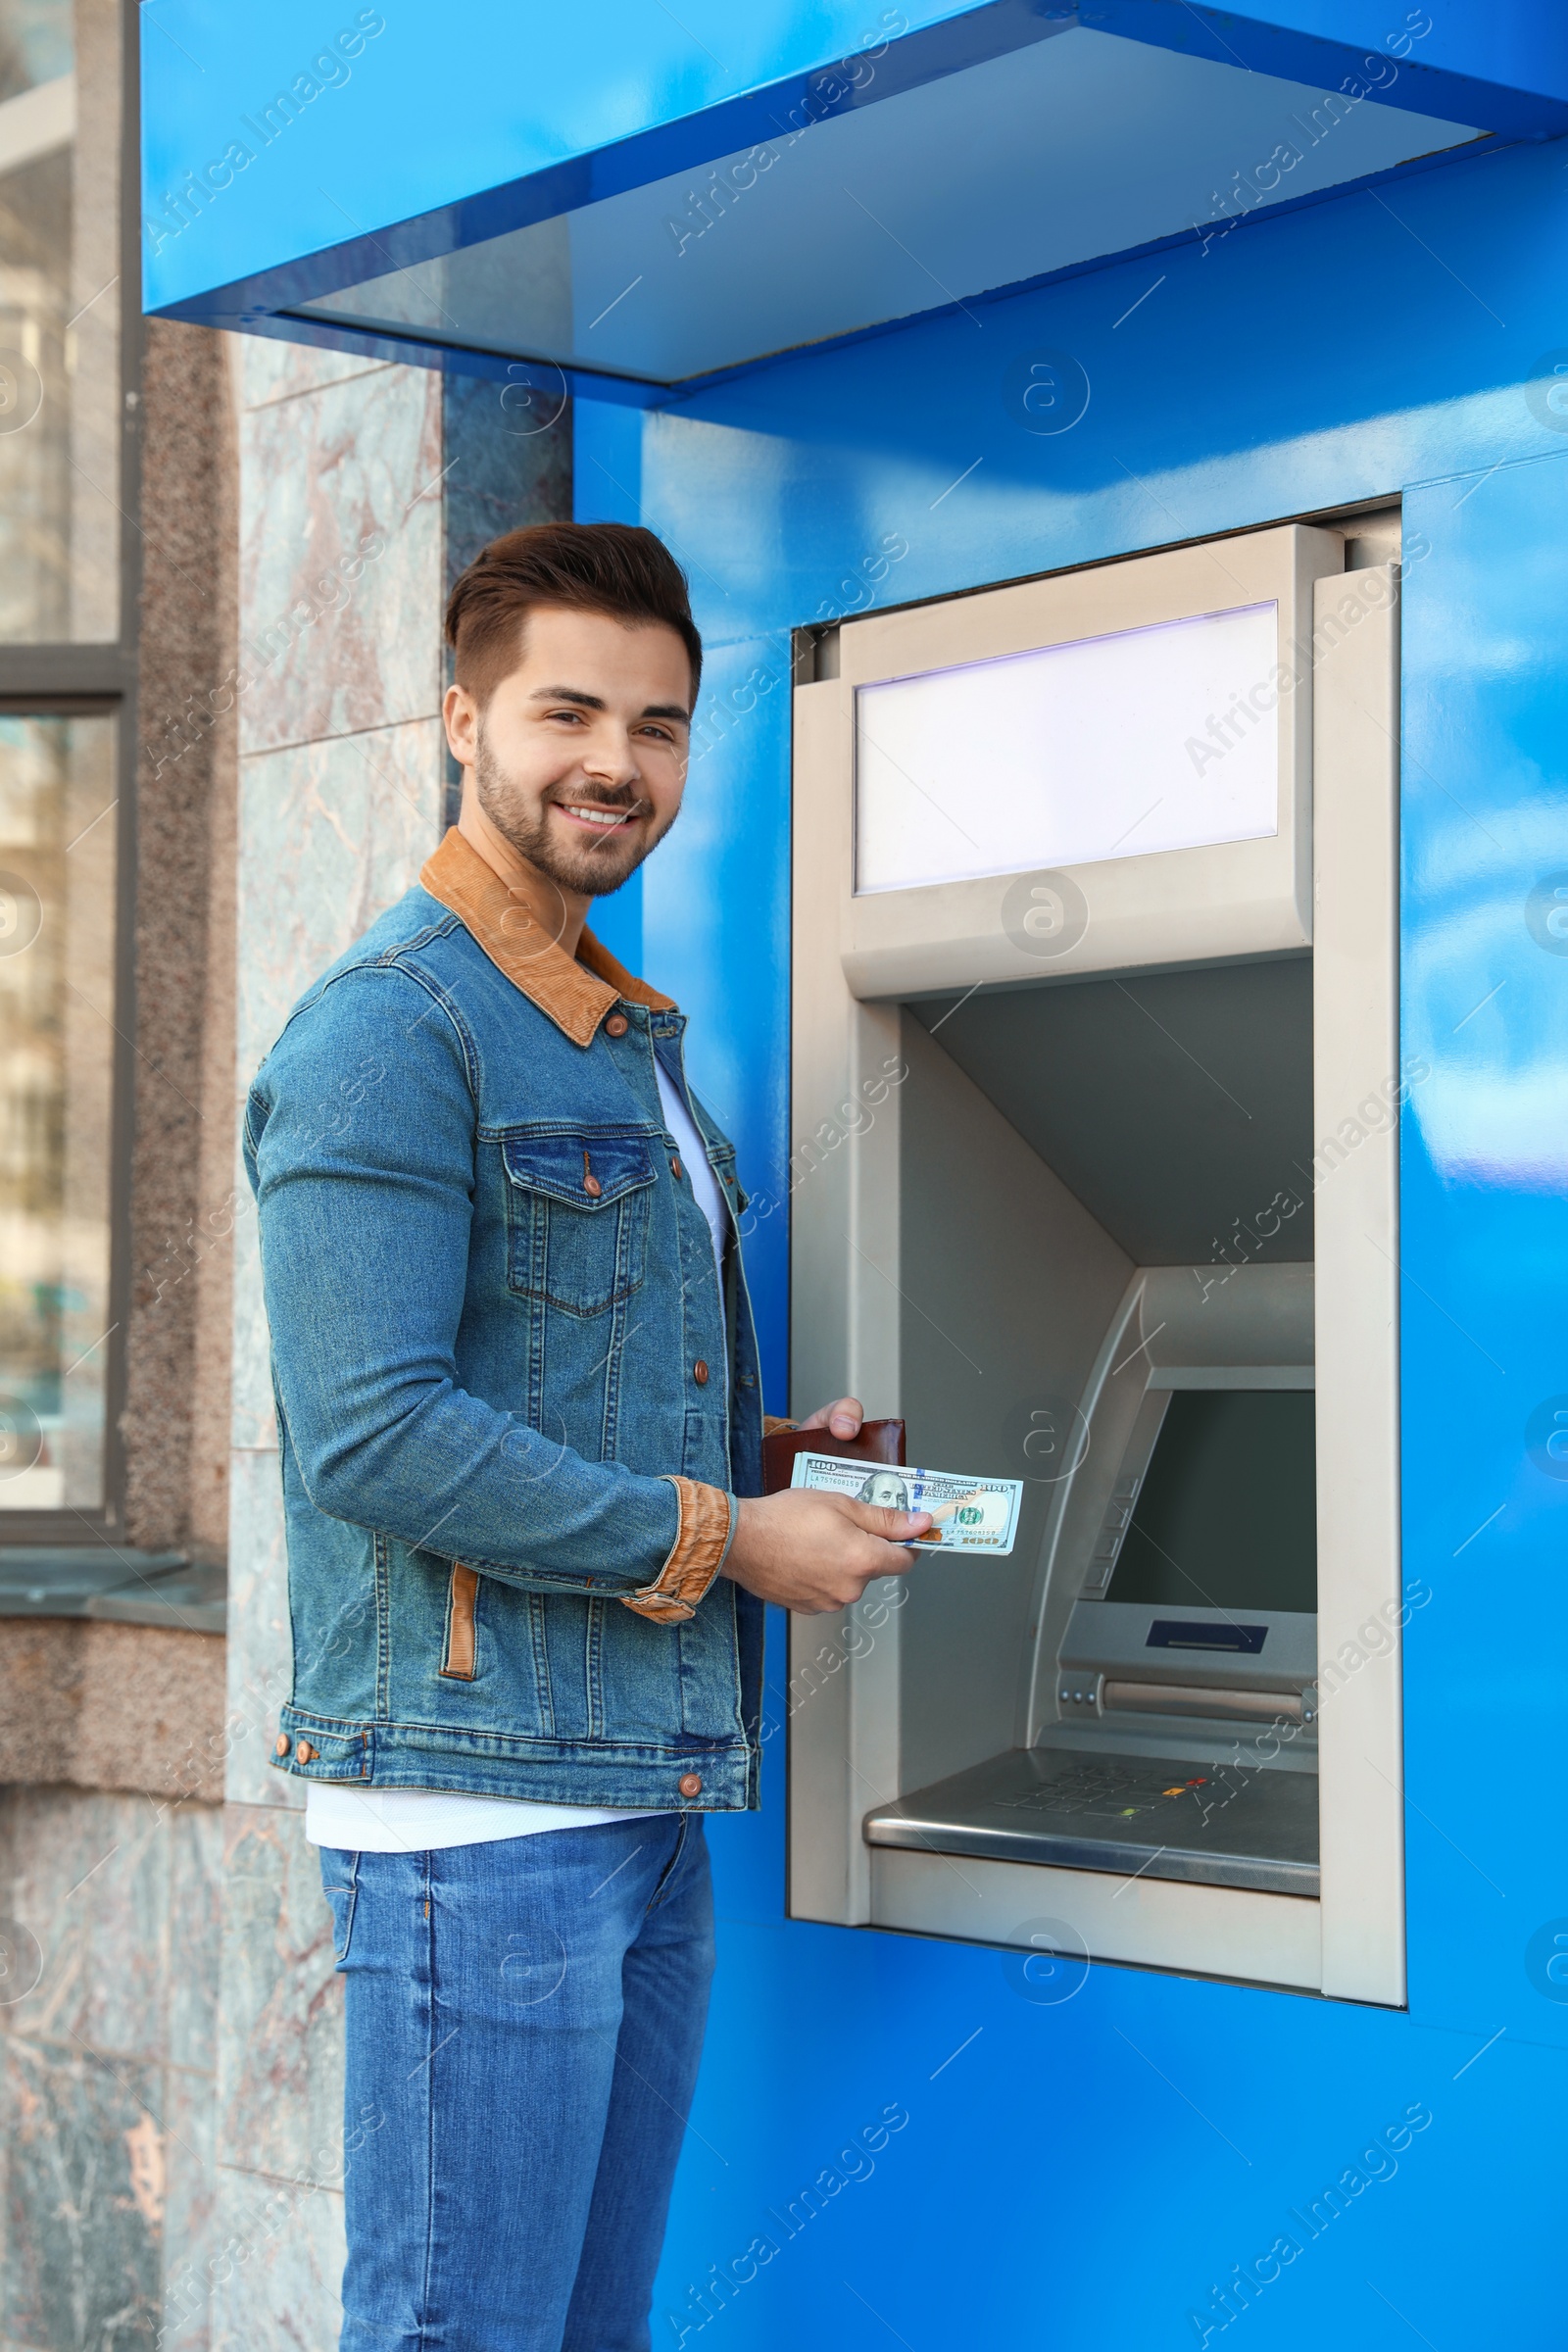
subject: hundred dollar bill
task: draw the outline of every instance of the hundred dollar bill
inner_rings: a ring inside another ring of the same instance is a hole
[[[998,1478],[975,1478],[918,1468],[899,1468],[805,1451],[795,1457],[791,1486],[839,1493],[862,1501],[907,1511],[930,1511],[934,1522],[927,1534],[914,1540],[917,1545],[950,1552],[982,1551],[1002,1556],[1012,1551],[1023,1482]]]

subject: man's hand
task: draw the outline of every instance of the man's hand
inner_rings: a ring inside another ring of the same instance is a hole
[[[834,1611],[858,1601],[867,1584],[877,1578],[908,1571],[914,1557],[906,1545],[932,1525],[930,1512],[904,1512],[820,1491],[797,1489],[739,1502],[736,1529],[722,1573],[759,1596],[805,1615]],[[823,1416],[804,1426],[824,1426]]]

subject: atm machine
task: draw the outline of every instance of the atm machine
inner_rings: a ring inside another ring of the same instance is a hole
[[[910,1461],[1026,1482],[1012,1557],[925,1557],[839,1618],[792,1621],[788,1710],[791,1914],[1289,1986],[1395,2006],[1404,2000],[1399,1670],[1396,1120],[1417,1070],[1400,1068],[1396,1013],[1397,511],[1384,511],[1286,524],[861,617],[798,640],[795,729],[792,1392],[802,1405],[844,1388],[906,1419]]]

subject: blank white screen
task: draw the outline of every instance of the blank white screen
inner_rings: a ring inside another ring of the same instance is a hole
[[[1271,673],[1277,662],[1277,606],[1271,602],[869,685],[857,692],[856,891],[860,894],[1271,836],[1278,824],[1277,725]],[[1225,724],[1238,695],[1251,708]]]

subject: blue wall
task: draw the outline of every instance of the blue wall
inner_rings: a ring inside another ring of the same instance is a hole
[[[1405,495],[1403,1029],[1434,1068],[1405,1116],[1403,1203],[1405,1572],[1433,1594],[1411,1624],[1407,1664],[1410,2013],[1403,2016],[1105,1966],[1031,1999],[1006,1957],[962,1945],[786,1923],[782,1914],[782,1734],[770,1740],[764,1816],[713,1829],[724,1931],[713,2026],[656,2307],[655,2343],[820,2352],[891,2342],[1154,2352],[1222,2338],[1211,2290],[1254,2264],[1253,2303],[1223,2329],[1255,2346],[1559,2347],[1568,2337],[1558,2276],[1568,2001],[1545,1968],[1568,1918],[1561,1741],[1566,1482],[1544,1443],[1568,1387],[1558,1296],[1568,1221],[1567,960],[1546,919],[1568,868],[1563,614],[1568,611],[1568,425],[1541,389],[1568,330],[1561,300],[1568,149],[1526,145],[1240,229],[1230,236],[774,368],[650,418],[578,403],[577,512],[648,519],[687,563],[710,660],[690,810],[613,923],[693,1016],[696,1081],[737,1132],[748,1186],[781,1190],[787,1138],[788,636],[793,623],[1388,495]],[[1019,360],[1065,351],[1090,379],[1088,413],[1058,437],[1031,433],[1009,390]],[[782,1396],[786,1271],[779,1218],[752,1244],[776,1407]],[[777,2215],[825,2172],[842,2183],[793,2236]],[[1347,2208],[1315,2236],[1292,2215],[1342,2180]],[[872,2156],[840,2155],[887,2108],[907,2119]],[[691,2294],[716,2267],[733,2282],[707,2325]],[[1368,2162],[1362,2154],[1392,2125],[1407,2145]]]

